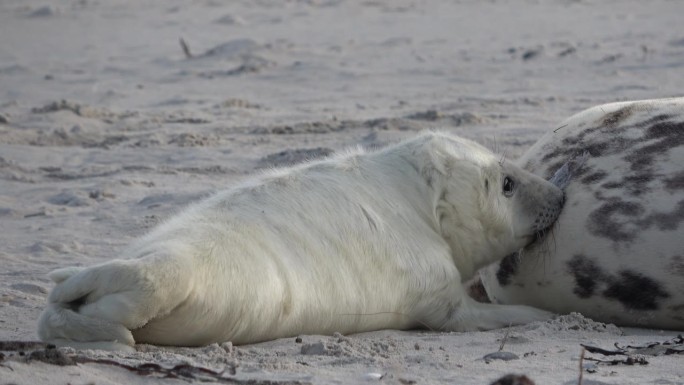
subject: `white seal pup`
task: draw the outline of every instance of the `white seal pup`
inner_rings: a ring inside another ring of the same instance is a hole
[[[595,320],[619,325],[684,330],[684,98],[615,103],[595,107],[570,117],[540,139],[517,163],[527,170],[547,178],[567,159],[588,152],[588,157],[584,165],[577,169],[566,190],[566,203],[552,236],[524,250],[522,254],[507,257],[481,274],[483,283],[492,302],[526,304],[561,313],[579,312]]]
[[[124,348],[138,342],[165,345],[195,346],[224,341],[243,344],[302,334],[352,333],[375,330],[426,327],[438,330],[461,331],[496,328],[549,318],[550,313],[529,307],[477,303],[466,295],[462,282],[474,276],[477,270],[527,245],[557,218],[564,200],[562,191],[549,182],[499,158],[475,142],[439,133],[426,133],[416,138],[369,154],[360,150],[323,160],[271,172],[195,204],[135,243],[117,259],[90,268],[66,268],[50,273],[56,283],[39,323],[39,335],[44,341],[84,348]]]

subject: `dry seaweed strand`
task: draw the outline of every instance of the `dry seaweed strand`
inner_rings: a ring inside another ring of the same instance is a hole
[[[120,367],[142,376],[151,376],[160,375],[164,378],[180,379],[195,379],[210,378],[220,382],[237,383],[241,382],[234,379],[223,377],[225,370],[220,372],[188,364],[180,364],[167,368],[155,363],[145,363],[133,366],[121,363],[113,360],[105,359],[94,359],[78,356],[72,358],[75,363],[91,363],[102,364]],[[235,367],[229,367],[229,374],[235,374]],[[293,382],[298,384],[300,382]]]
[[[230,366],[221,372],[189,364],[179,364],[169,368],[155,363],[144,363],[137,365],[130,365],[109,359],[95,359],[75,354],[64,354],[53,345],[30,341],[0,341],[0,350],[17,352],[16,356],[12,354],[8,356],[0,352],[0,366],[14,370],[10,367],[2,363],[9,358],[18,357],[20,362],[38,361],[54,365],[67,366],[82,364],[97,364],[113,366],[125,369],[140,376],[147,377],[208,381],[231,384],[272,385],[302,385],[310,383],[295,380],[283,381],[260,380],[252,379],[242,380],[224,376],[236,374],[236,367]],[[43,348],[27,352],[23,350],[37,348]]]
[[[617,350],[613,351],[600,348],[588,345],[580,344],[583,348],[583,354],[585,350],[591,353],[596,353],[601,354],[605,356],[612,356],[621,355],[627,357],[623,359],[606,360],[590,357],[585,357],[586,360],[596,362],[597,364],[618,365],[622,364],[631,366],[636,365],[647,365],[649,362],[643,357],[633,356],[630,352],[623,350]]]
[[[33,349],[44,349],[53,346],[42,342],[36,341],[15,341],[9,340],[11,341],[0,341],[0,351],[19,351]]]
[[[606,360],[588,357],[584,359],[595,362],[601,364],[613,365],[613,366],[622,364],[630,366],[639,365],[647,365],[650,363],[643,357],[628,356],[624,359]]]
[[[591,353],[597,353],[608,356],[617,355],[622,355],[629,356],[635,354],[644,354],[642,351],[659,347],[666,347],[657,352],[665,355],[680,354],[684,354],[684,336],[680,334],[676,337],[670,340],[662,342],[653,342],[642,345],[633,346],[629,345],[622,347],[617,343],[614,344],[616,350],[609,350],[593,346],[580,344]],[[660,355],[658,354],[646,354],[649,355]]]
[[[617,342],[614,345],[617,349],[625,351],[630,350],[638,352],[643,350],[652,349],[658,347],[667,347],[662,353],[665,355],[680,354],[684,354],[684,337],[681,333],[671,340],[663,342],[655,342],[649,343],[645,345],[638,345],[636,346],[628,345],[624,347],[620,347]]]
[[[662,355],[684,354],[684,336],[680,334],[676,337],[668,341],[648,343],[644,345],[635,346],[629,345],[622,347],[617,343],[614,344],[616,350],[609,350],[590,345],[580,344],[583,348],[580,360],[580,380],[579,384],[581,385],[582,373],[582,361],[585,360],[596,362],[597,364],[612,365],[626,365],[630,366],[639,365],[649,365],[649,361],[643,355],[657,356]],[[585,357],[585,352],[600,354],[604,356],[623,356],[626,358],[609,360],[590,357]]]

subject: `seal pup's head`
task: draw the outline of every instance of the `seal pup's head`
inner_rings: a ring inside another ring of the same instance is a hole
[[[472,141],[442,133],[424,133],[425,140],[423,149],[426,153],[428,166],[423,168],[422,174],[434,192],[434,215],[436,226],[452,249],[452,255],[464,280],[470,278],[477,269],[499,260],[533,242],[539,233],[549,228],[559,216],[564,203],[564,193],[556,186],[508,161],[502,159],[484,147]]]

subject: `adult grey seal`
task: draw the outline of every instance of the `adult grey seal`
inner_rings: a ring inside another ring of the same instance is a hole
[[[114,260],[88,268],[66,268],[50,273],[56,285],[49,296],[49,303],[39,321],[39,336],[45,341],[82,348],[129,349],[135,342],[193,346],[226,341],[243,344],[308,333],[325,334],[422,327],[452,331],[488,329],[546,319],[550,313],[525,306],[482,304],[469,298],[462,283],[473,277],[477,270],[527,245],[557,218],[563,203],[563,192],[551,183],[499,158],[479,144],[453,136],[431,132],[375,152],[353,151],[324,160],[269,172],[200,202],[151,232]]]
[[[587,161],[575,170],[566,189],[566,204],[550,237],[502,260],[481,273],[482,281],[491,300],[496,303],[531,305],[559,313],[579,312],[595,320],[629,326],[684,330],[684,97],[608,104],[592,108],[571,117],[546,134],[516,162],[527,170],[548,179],[567,160],[588,153]]]

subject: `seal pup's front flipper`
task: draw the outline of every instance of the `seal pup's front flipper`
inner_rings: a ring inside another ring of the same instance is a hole
[[[505,305],[477,302],[468,296],[464,296],[457,309],[452,313],[451,317],[443,327],[442,330],[453,331],[469,331],[488,330],[502,328],[514,325],[518,325],[525,324],[537,321],[545,321],[551,319],[554,315],[553,313],[538,309],[533,307],[521,305]]]

